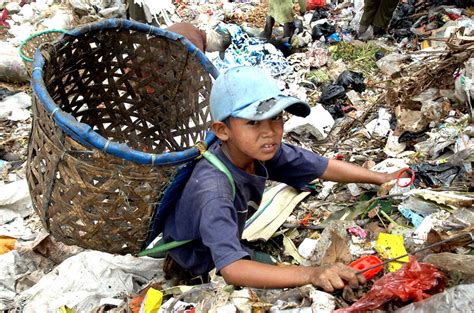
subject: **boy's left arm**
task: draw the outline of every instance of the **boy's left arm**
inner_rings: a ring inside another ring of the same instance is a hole
[[[338,182],[349,183],[366,183],[380,185],[390,181],[396,179],[399,171],[392,173],[383,173],[375,172],[359,166],[350,163],[332,159],[330,159],[327,167],[324,173],[320,178],[327,180]]]

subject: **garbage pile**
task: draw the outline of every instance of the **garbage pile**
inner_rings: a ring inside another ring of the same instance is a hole
[[[2,53],[0,57],[0,240],[0,310],[87,312],[125,311],[140,312],[189,312],[204,311],[227,312],[354,312],[365,310],[408,312],[429,312],[455,304],[457,311],[472,311],[474,278],[473,234],[474,228],[472,164],[474,145],[473,105],[474,89],[474,8],[466,1],[402,1],[395,12],[387,35],[365,42],[358,40],[356,35],[364,1],[332,1],[296,17],[295,32],[291,38],[282,38],[282,27],[275,27],[272,40],[268,43],[262,35],[268,5],[258,0],[224,1],[213,0],[140,1],[150,22],[165,26],[181,21],[191,22],[203,28],[218,26],[228,29],[233,38],[223,60],[215,52],[207,55],[222,72],[234,66],[249,65],[260,67],[275,77],[286,92],[310,103],[313,111],[305,118],[286,116],[284,140],[335,159],[346,160],[376,171],[388,173],[403,169],[410,178],[401,177],[378,188],[364,184],[340,184],[318,180],[301,192],[280,184],[270,183],[259,210],[248,220],[243,237],[249,246],[269,254],[280,264],[318,265],[342,262],[364,272],[369,284],[357,289],[346,288],[330,295],[311,286],[280,290],[229,287],[218,274],[207,284],[192,286],[172,286],[161,271],[163,260],[145,257],[121,256],[64,245],[46,232],[32,208],[25,176],[27,149],[31,120],[31,91],[27,84],[29,65],[16,53],[20,43],[35,33],[47,29],[70,29],[82,24],[108,17],[126,17],[126,3],[122,1],[102,1],[72,0],[61,4],[48,0],[24,1],[2,0],[0,4],[0,32]]]

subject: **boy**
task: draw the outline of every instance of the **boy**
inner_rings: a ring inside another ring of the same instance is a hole
[[[265,264],[250,260],[250,255],[240,242],[245,222],[250,208],[255,210],[260,202],[267,179],[283,182],[298,189],[318,177],[341,182],[358,182],[381,184],[394,178],[395,174],[376,173],[360,167],[336,160],[329,160],[304,149],[282,143],[283,128],[282,111],[285,110],[295,115],[306,116],[310,113],[310,105],[295,98],[282,95],[275,81],[260,69],[251,67],[235,67],[220,75],[215,82],[211,91],[210,106],[213,120],[212,129],[220,141],[207,148],[225,165],[232,175],[236,191],[234,196],[232,186],[226,175],[205,159],[198,162],[175,208],[166,220],[163,234],[165,242],[192,239],[192,242],[170,251],[169,255],[175,263],[194,275],[206,275],[215,266],[228,284],[261,288],[281,288],[313,284],[329,292],[344,287],[345,283],[355,286],[365,282],[362,275],[355,276],[355,270],[342,264],[317,267],[292,266],[284,267]]]

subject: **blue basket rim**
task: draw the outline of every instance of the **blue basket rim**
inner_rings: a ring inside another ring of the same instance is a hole
[[[90,148],[93,147],[101,151],[109,153],[117,157],[140,164],[160,166],[181,164],[192,160],[199,156],[201,151],[196,147],[192,147],[182,151],[176,152],[167,152],[159,154],[147,153],[130,148],[127,144],[121,144],[107,139],[96,132],[88,125],[77,121],[72,115],[61,110],[49,95],[43,80],[43,68],[45,61],[41,53],[38,48],[35,52],[32,70],[31,86],[35,95],[57,125],[66,133],[83,145]],[[189,53],[194,54],[208,73],[215,79],[219,76],[219,71],[205,55],[184,36],[150,25],[124,19],[116,19],[112,18],[89,24],[84,25],[80,27],[66,32],[65,35],[78,36],[94,30],[109,29],[127,29],[142,32],[161,37],[165,37],[171,40],[178,41],[186,47]],[[212,132],[208,132],[204,141],[208,146],[216,140],[216,136]]]

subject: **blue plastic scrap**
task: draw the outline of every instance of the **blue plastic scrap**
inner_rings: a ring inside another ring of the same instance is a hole
[[[420,215],[414,212],[409,209],[402,207],[399,206],[398,209],[401,214],[407,219],[410,220],[413,225],[417,228],[419,227],[422,222],[424,218]]]

